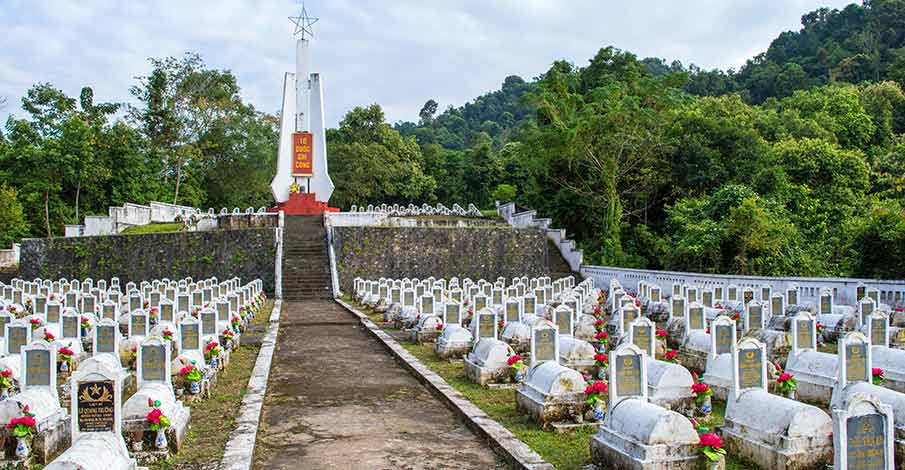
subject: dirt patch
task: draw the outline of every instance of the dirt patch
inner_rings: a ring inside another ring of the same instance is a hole
[[[393,358],[375,339],[370,336],[351,314],[333,302],[284,303],[279,335],[257,440],[254,468],[259,470],[280,468],[331,469],[483,469],[506,468],[491,450],[404,369]]]

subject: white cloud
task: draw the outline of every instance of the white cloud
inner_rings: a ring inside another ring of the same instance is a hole
[[[654,56],[707,67],[738,68],[749,57],[765,50],[779,32],[798,28],[801,15],[820,6],[841,7],[850,2],[837,0],[708,0],[625,2],[610,0],[368,0],[311,0],[307,6],[309,13],[323,18],[315,25],[314,68],[325,78],[328,122],[336,124],[346,111],[357,105],[380,103],[391,121],[415,118],[426,99],[437,98],[442,108],[462,103],[499,86],[507,75],[517,74],[529,79],[545,71],[554,60],[565,59],[583,66],[599,48],[610,44],[644,57]],[[75,97],[83,85],[93,86],[98,100],[130,101],[129,90],[136,76],[148,73],[147,57],[179,56],[186,51],[200,52],[210,66],[232,70],[237,76],[245,98],[261,110],[278,111],[283,73],[293,68],[294,48],[288,16],[297,14],[297,2],[286,0],[156,0],[152,2],[108,0],[4,0],[0,22],[6,40],[0,50],[0,94],[11,101],[0,114],[18,111],[18,100],[32,83],[48,81]]]

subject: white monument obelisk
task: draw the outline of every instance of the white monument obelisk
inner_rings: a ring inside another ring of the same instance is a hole
[[[304,6],[299,16],[289,18],[295,26],[296,46],[296,69],[294,74],[286,72],[284,81],[277,168],[277,172],[271,183],[272,196],[279,205],[290,200],[290,190],[293,184],[297,184],[300,193],[313,193],[318,201],[327,203],[333,193],[334,185],[329,175],[327,164],[326,141],[322,84],[318,74],[309,72],[309,38],[313,37],[311,26],[319,19],[309,17]],[[299,176],[296,167],[294,137],[298,133],[305,133],[305,145],[310,142],[312,148],[310,168],[305,168],[310,175]]]

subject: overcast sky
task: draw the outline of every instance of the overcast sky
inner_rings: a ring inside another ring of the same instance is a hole
[[[554,60],[565,59],[583,66],[600,47],[612,45],[643,57],[654,56],[710,68],[738,68],[748,58],[765,50],[779,32],[800,29],[800,16],[820,6],[840,8],[852,1],[834,0],[405,0],[307,0],[307,12],[319,18],[312,47],[313,72],[320,72],[325,85],[327,122],[334,126],[351,107],[373,103],[382,105],[389,121],[414,120],[426,99],[436,99],[442,108],[460,104],[499,87],[506,76],[516,74],[528,79],[545,71]],[[294,0],[0,0],[0,94],[9,101],[0,114],[4,122],[9,113],[21,115],[19,100],[28,86],[46,80],[75,98],[83,85],[94,87],[96,101],[130,101],[128,90],[136,76],[148,73],[147,57],[178,56],[189,50],[201,53],[209,66],[231,70],[236,75],[244,98],[264,112],[279,111],[283,72],[294,70],[293,26],[286,17],[297,14],[301,4]]]

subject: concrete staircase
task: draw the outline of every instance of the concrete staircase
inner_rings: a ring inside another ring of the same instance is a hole
[[[326,234],[323,215],[300,215],[298,216],[286,216],[283,235],[282,292],[284,300],[293,301],[316,299],[333,299],[332,286]]]

